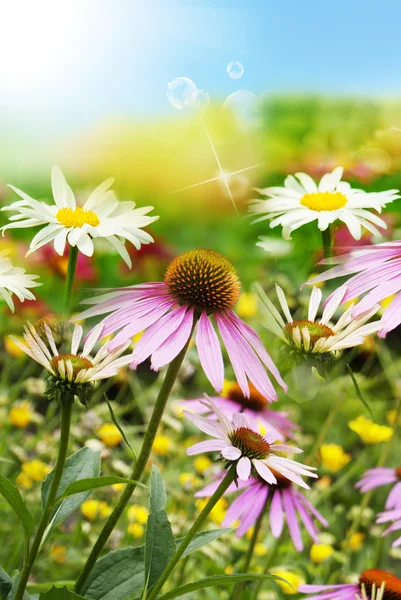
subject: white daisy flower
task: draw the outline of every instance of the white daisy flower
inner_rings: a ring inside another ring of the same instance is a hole
[[[15,294],[22,303],[25,299],[30,300],[35,300],[34,294],[28,289],[42,285],[41,283],[34,281],[40,276],[26,274],[26,271],[22,268],[13,266],[9,258],[0,254],[0,294],[4,299],[12,312],[15,310],[12,294]]]
[[[102,325],[100,324],[90,332],[80,352],[79,348],[83,334],[82,325],[76,324],[72,334],[70,351],[66,353],[60,353],[56,345],[52,328],[42,319],[40,325],[36,328],[30,323],[25,327],[24,336],[25,343],[12,336],[13,341],[31,358],[43,366],[48,373],[56,379],[66,383],[81,384],[92,383],[117,375],[118,369],[132,362],[132,353],[121,356],[131,344],[127,343],[110,352],[107,350],[108,341],[103,344],[92,358],[91,353],[102,334]]]
[[[11,222],[2,228],[3,234],[7,229],[33,227],[45,225],[32,239],[28,255],[53,240],[55,250],[59,255],[63,255],[66,243],[88,256],[92,256],[94,251],[93,238],[105,238],[121,256],[128,266],[132,265],[124,240],[129,240],[139,251],[141,244],[153,243],[153,238],[142,229],[160,217],[146,215],[154,208],[150,206],[135,208],[135,202],[119,202],[110,187],[115,179],[110,178],[103,182],[91,193],[82,207],[77,205],[73,191],[67,183],[61,170],[57,165],[52,168],[51,181],[55,205],[50,205],[36,200],[14,186],[9,186],[23,199],[1,209],[17,213],[9,218]]]
[[[366,336],[376,332],[382,327],[381,321],[375,321],[368,323],[369,319],[377,312],[379,305],[375,306],[370,310],[355,318],[351,315],[354,308],[353,304],[346,310],[335,324],[331,323],[331,319],[341,303],[346,292],[346,288],[339,288],[332,296],[326,304],[321,317],[317,319],[317,314],[322,298],[322,293],[320,289],[314,286],[311,293],[307,319],[294,320],[292,316],[284,293],[281,287],[276,284],[277,295],[284,317],[284,319],[259,285],[254,286],[261,301],[261,306],[265,319],[263,323],[266,328],[288,345],[306,354],[320,355],[329,353],[334,354],[338,351],[364,343]]]
[[[275,452],[299,454],[303,452],[298,448],[275,442],[277,437],[272,432],[262,435],[250,427],[246,416],[242,413],[235,413],[229,420],[211,399],[205,396],[204,404],[213,415],[209,417],[203,417],[191,412],[184,411],[185,416],[190,420],[202,431],[212,436],[212,440],[200,442],[187,449],[187,454],[192,455],[212,451],[219,451],[222,457],[231,462],[235,462],[237,475],[240,480],[246,481],[252,476],[257,476],[271,484],[277,484],[276,474],[284,477],[303,488],[309,489],[308,485],[304,482],[301,476],[312,477],[317,477],[314,467],[307,466],[290,459],[275,455]]]
[[[347,182],[341,181],[343,167],[337,167],[330,173],[325,174],[317,185],[311,177],[304,173],[296,173],[294,178],[291,174],[285,179],[284,187],[268,187],[264,189],[256,189],[259,193],[268,197],[267,199],[255,199],[250,208],[250,212],[256,215],[262,215],[253,222],[271,219],[270,225],[271,229],[279,225],[283,226],[283,237],[289,240],[293,231],[308,223],[316,220],[321,231],[326,230],[334,221],[339,220],[345,223],[353,237],[358,241],[361,237],[363,227],[375,235],[380,235],[377,226],[386,229],[385,221],[366,209],[373,209],[380,213],[383,206],[399,197],[399,190],[392,190],[368,193],[359,189],[353,189]]]

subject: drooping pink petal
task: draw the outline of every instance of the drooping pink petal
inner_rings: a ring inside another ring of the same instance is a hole
[[[226,514],[222,523],[222,527],[229,527],[236,521],[240,518],[244,511],[247,511],[252,504],[255,497],[259,492],[260,487],[253,485],[247,489],[234,500],[227,510]]]
[[[284,523],[284,514],[282,506],[281,493],[278,489],[274,491],[271,503],[270,512],[270,525],[273,537],[278,538],[281,534],[283,529]]]
[[[169,336],[161,346],[153,353],[152,357],[151,368],[156,371],[173,360],[181,351],[187,343],[192,331],[194,315],[194,309],[190,308],[187,312],[178,330]]]
[[[224,343],[238,383],[245,397],[249,399],[250,393],[249,388],[241,354],[225,322],[218,313],[215,316],[219,331]]]
[[[254,496],[246,514],[242,517],[240,525],[237,531],[237,535],[241,536],[249,530],[254,524],[258,518],[264,507],[268,497],[269,491],[268,486],[263,486],[260,490],[256,496]]]
[[[385,507],[386,510],[392,509],[399,508],[401,507],[401,482],[398,482],[391,490],[386,502]]]
[[[218,337],[205,311],[203,311],[200,317],[197,330],[196,343],[201,364],[204,371],[209,380],[212,384],[216,391],[221,392],[223,388],[224,378],[224,366],[222,354]]]
[[[301,533],[296,512],[291,493],[289,489],[283,489],[283,501],[287,524],[295,547],[298,552],[303,551],[303,545]]]
[[[316,544],[318,541],[318,536],[319,532],[313,520],[309,514],[306,509],[297,497],[296,495],[293,495],[293,500],[294,504],[305,527],[310,536]]]

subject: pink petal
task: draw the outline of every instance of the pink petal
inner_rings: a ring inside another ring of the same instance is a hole
[[[295,508],[292,498],[290,489],[283,489],[283,500],[284,508],[286,515],[287,524],[295,547],[298,552],[303,551],[303,545],[301,533]]]
[[[284,521],[284,514],[282,506],[281,498],[281,494],[280,490],[275,490],[272,499],[270,510],[270,525],[273,537],[278,538],[281,534],[283,529]]]
[[[238,383],[245,397],[249,398],[250,393],[246,375],[241,354],[225,322],[218,313],[215,316],[219,331],[224,343]]]
[[[216,391],[221,392],[223,387],[224,379],[224,366],[222,354],[218,337],[205,311],[203,311],[199,320],[196,338],[196,343],[201,364],[204,371],[209,380],[212,384]]]
[[[172,361],[181,351],[187,342],[191,334],[193,326],[193,321],[194,309],[190,308],[186,314],[178,330],[171,335],[167,339],[152,355],[152,359],[151,368],[157,371],[163,366]]]
[[[251,462],[248,457],[243,457],[238,461],[237,466],[237,473],[240,480],[246,481],[249,479],[251,471]]]
[[[224,447],[221,452],[222,456],[228,460],[236,460],[240,458],[241,454],[241,450],[235,447],[229,446]]]
[[[185,316],[186,311],[186,307],[179,307],[161,318],[155,323],[147,329],[135,347],[133,356],[135,365],[142,363],[145,360],[180,326]]]

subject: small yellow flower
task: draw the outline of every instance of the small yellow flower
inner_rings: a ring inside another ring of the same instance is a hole
[[[168,452],[172,444],[172,440],[168,437],[164,435],[157,435],[155,438],[152,448],[152,451],[156,454],[160,456],[164,456],[169,453]]]
[[[350,549],[354,551],[359,550],[362,546],[363,541],[365,537],[365,534],[361,532],[356,532],[351,535],[349,542],[349,545]]]
[[[252,527],[246,532],[245,537],[249,540],[251,540],[253,536],[254,532],[254,527]]]
[[[330,545],[326,544],[313,544],[310,551],[310,557],[312,561],[319,564],[323,562],[329,558],[334,552],[334,548]]]
[[[200,481],[193,473],[189,472],[184,472],[179,474],[179,481],[182,486],[187,489],[191,489],[195,487],[199,482]]]
[[[62,545],[54,544],[50,547],[50,555],[53,560],[58,564],[62,564],[65,562],[66,554],[66,547]]]
[[[357,433],[363,442],[367,444],[375,444],[389,440],[393,434],[392,428],[374,423],[371,420],[364,416],[360,416],[356,419],[348,423],[350,429]]]
[[[236,310],[239,317],[243,319],[250,319],[254,317],[257,313],[258,303],[257,296],[250,292],[243,292],[240,296],[238,302],[236,306]]]
[[[262,543],[257,543],[254,548],[254,552],[256,556],[261,557],[265,556],[268,552],[268,549],[266,545]]]
[[[98,430],[97,434],[99,438],[106,446],[113,447],[119,445],[123,439],[121,434],[117,427],[112,423],[106,423],[102,425]]]
[[[272,574],[281,577],[287,581],[288,583],[283,582],[279,580],[275,582],[280,586],[280,587],[284,594],[292,595],[297,593],[298,586],[305,584],[305,580],[302,576],[297,573],[278,568],[279,569],[273,569],[269,572]]]
[[[223,520],[225,516],[228,504],[225,498],[220,498],[213,508],[209,514],[209,517],[215,524],[220,525]],[[195,504],[199,511],[202,511],[208,500],[209,499],[198,499]]]
[[[139,523],[130,523],[127,530],[129,534],[136,538],[140,538],[143,537],[144,533],[144,526]]]
[[[226,575],[230,575],[233,574],[234,570],[234,569],[233,565],[227,565],[224,570],[224,572]]]
[[[322,444],[320,451],[323,466],[327,469],[334,472],[338,471],[351,461],[351,455],[344,452],[343,448],[339,445],[335,444]]]
[[[202,474],[203,473],[209,469],[212,464],[212,463],[208,457],[200,455],[193,462],[195,470]]]
[[[142,506],[138,505],[133,505],[128,508],[127,514],[128,518],[131,522],[137,522],[141,524],[146,524],[148,519],[149,513],[148,509]]]
[[[12,338],[17,338],[21,343],[25,343],[23,338],[22,336],[14,335],[15,336],[6,335],[4,339],[4,345],[7,352],[12,356],[16,358],[18,358],[24,356],[25,354],[15,342]]]
[[[325,475],[318,479],[315,485],[317,489],[318,489],[322,491],[329,489],[331,485],[332,480],[329,476]]]
[[[391,409],[386,413],[386,417],[389,424],[393,426],[396,418],[397,409]],[[400,415],[398,425],[401,425],[401,417]]]
[[[26,489],[28,489],[32,487],[33,483],[31,478],[23,472],[20,472],[16,479],[16,482],[17,486]]]
[[[126,484],[124,483],[116,483],[111,486],[114,491],[119,493],[120,492],[124,489]]]
[[[86,500],[81,506],[81,511],[85,518],[91,521],[95,520],[98,517],[103,519],[107,518],[110,514],[112,510],[107,504],[106,502],[97,500]]]
[[[15,403],[9,412],[8,419],[10,424],[15,427],[21,428],[25,428],[30,423],[32,419],[33,411],[31,404],[27,401],[20,401],[22,402]]]
[[[34,458],[34,460],[22,463],[22,472],[32,480],[38,482],[42,482],[50,471],[50,467],[42,461]]]

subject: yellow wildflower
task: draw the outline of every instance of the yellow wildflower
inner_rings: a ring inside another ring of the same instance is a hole
[[[4,339],[4,345],[7,352],[12,356],[16,358],[18,358],[25,355],[25,354],[16,343],[13,339],[13,337],[17,338],[20,342],[25,343],[23,338],[22,336],[14,335],[15,336],[6,335]]]
[[[123,439],[121,434],[117,427],[112,423],[106,423],[99,427],[97,434],[99,438],[106,446],[113,447],[119,445]]]
[[[228,504],[225,498],[220,498],[213,508],[209,514],[209,518],[216,524],[220,525],[223,520],[225,516]],[[198,499],[195,504],[199,511],[202,511],[208,500],[209,499]]]
[[[230,575],[233,574],[234,570],[234,569],[233,565],[227,565],[224,570],[224,572],[226,575]]]
[[[265,556],[268,552],[268,550],[267,546],[263,543],[257,543],[254,548],[254,552],[256,556],[261,557]]]
[[[139,523],[130,523],[127,530],[129,534],[136,538],[140,538],[143,537],[144,533],[144,526]]]
[[[322,444],[320,451],[323,466],[327,469],[334,472],[338,471],[351,461],[351,455],[344,452],[343,448],[339,445],[335,444]]]
[[[194,469],[200,473],[203,473],[209,469],[212,464],[211,460],[207,457],[202,455],[197,457],[194,461]]]
[[[367,444],[373,444],[383,442],[389,440],[393,434],[392,428],[374,423],[371,420],[364,416],[360,416],[356,419],[348,423],[350,429],[357,433],[363,442]]]
[[[133,505],[129,507],[127,512],[128,518],[131,522],[137,522],[141,524],[146,524],[148,517],[149,513],[148,509],[142,506],[138,505]]]
[[[97,500],[86,500],[81,506],[81,511],[85,518],[91,521],[99,517],[103,519],[108,517],[110,514],[112,509],[108,506],[106,502]]]
[[[10,424],[15,427],[21,428],[25,428],[30,423],[32,419],[33,411],[31,404],[27,401],[20,401],[22,402],[15,403],[9,412],[8,419]]]
[[[258,303],[256,295],[250,292],[244,292],[240,294],[238,302],[236,306],[236,311],[240,318],[245,319],[250,319],[256,315],[257,311]]]
[[[280,587],[284,594],[288,594],[290,595],[297,594],[297,590],[299,586],[304,584],[305,580],[302,576],[297,573],[292,572],[285,569],[277,568],[271,570],[270,573],[277,576],[281,577],[287,581],[288,583],[279,580],[275,582],[280,586]]]
[[[395,409],[391,409],[386,413],[386,417],[388,422],[390,425],[394,425],[394,424],[396,417],[397,410]],[[398,425],[401,425],[401,415],[399,418]]]
[[[111,486],[113,490],[117,492],[121,492],[125,487],[126,484],[124,483],[116,483]]]
[[[351,535],[349,542],[349,545],[350,549],[354,551],[359,550],[362,546],[363,541],[365,537],[365,534],[361,532],[356,532]]]
[[[330,545],[326,544],[313,544],[310,551],[310,557],[312,561],[319,564],[323,562],[329,558],[334,552],[334,548]]]
[[[31,488],[33,484],[32,479],[27,475],[23,472],[20,472],[16,479],[16,483],[18,487],[21,487],[27,489]]]
[[[168,452],[171,446],[172,442],[170,438],[164,435],[157,435],[155,438],[152,448],[152,451],[156,454],[160,456],[164,456],[169,453]]]
[[[53,560],[58,564],[62,564],[65,562],[66,554],[66,547],[62,545],[54,544],[50,547],[50,555]]]
[[[50,471],[50,467],[42,461],[38,459],[34,459],[34,460],[22,463],[22,472],[32,480],[38,482],[42,482]]]

